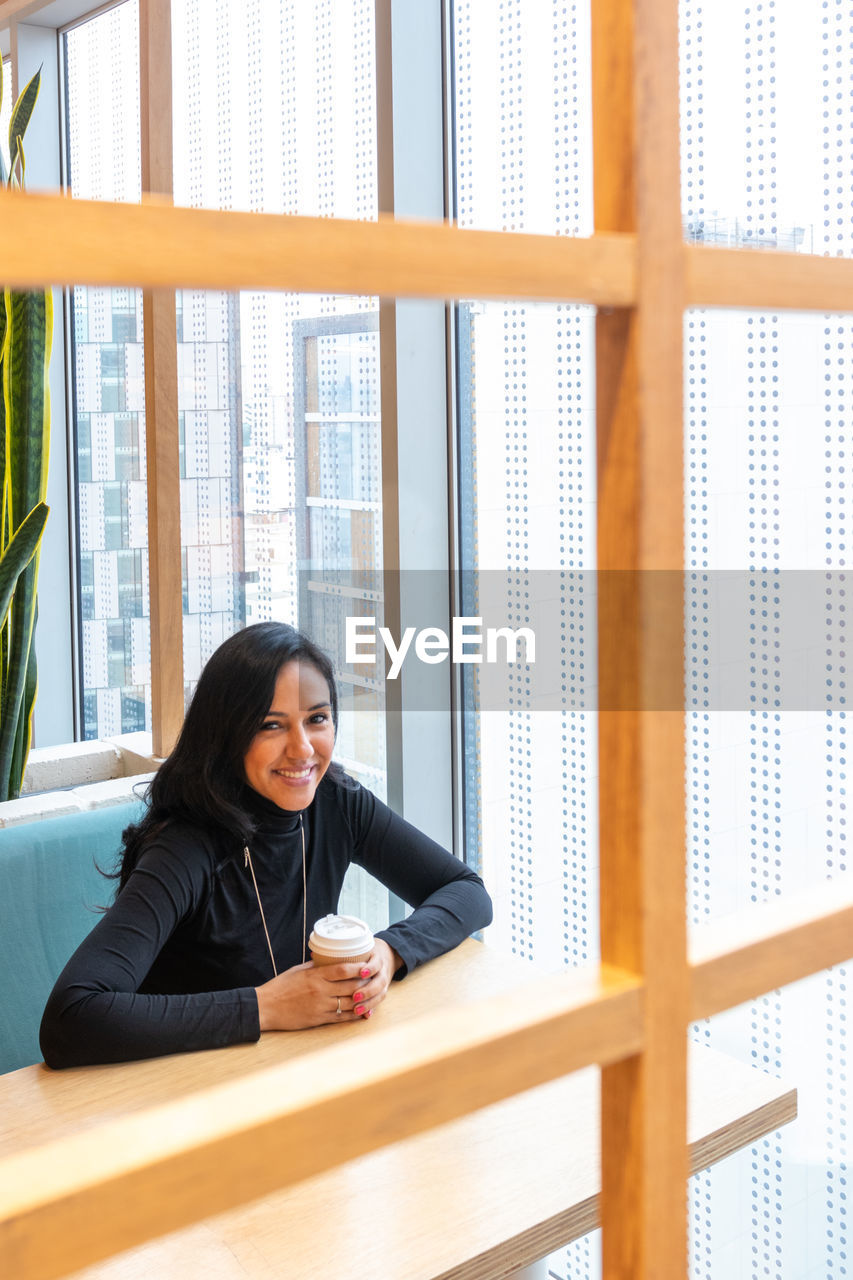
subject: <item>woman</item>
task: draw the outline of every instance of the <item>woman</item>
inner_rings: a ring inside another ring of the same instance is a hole
[[[461,862],[399,817],[331,762],[337,725],[337,693],[330,661],[309,639],[283,623],[250,625],[216,650],[202,672],[177,745],[151,782],[146,814],[125,832],[116,901],[69,961],[49,999],[41,1025],[41,1048],[48,1066],[57,1067],[127,1060],[256,1040],[263,1030],[290,1030],[372,1016],[394,979],[455,945],[491,920],[491,904],[480,879]],[[312,922],[335,910],[348,863],[357,862],[415,909],[408,918],[379,932],[368,961],[315,967],[306,957]]]

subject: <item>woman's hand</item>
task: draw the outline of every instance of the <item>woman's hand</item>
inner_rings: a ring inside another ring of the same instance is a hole
[[[384,999],[391,981],[396,971],[403,963],[401,957],[382,939],[376,938],[374,945],[374,950],[360,968],[361,981],[353,995],[354,1006],[357,1016],[369,1018],[376,1006]]]
[[[311,961],[292,967],[256,989],[259,1013],[260,1030],[295,1030],[371,1016],[374,1007],[384,998],[394,973],[403,962],[387,943],[377,938],[373,951],[366,961],[317,966]]]

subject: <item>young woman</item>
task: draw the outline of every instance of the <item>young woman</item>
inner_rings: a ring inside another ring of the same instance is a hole
[[[372,1016],[393,979],[452,947],[491,920],[491,905],[481,880],[454,857],[390,810],[331,761],[337,724],[337,693],[330,661],[308,638],[285,624],[261,622],[232,636],[214,653],[200,676],[178,743],[151,783],[145,816],[125,831],[116,901],[73,955],[54,987],[41,1022],[41,1049],[51,1067],[120,1061],[257,1040],[263,1030],[290,1030]],[[306,950],[313,922],[336,909],[345,873],[351,861],[365,868],[415,909],[406,919],[378,933],[368,961],[313,967]]]

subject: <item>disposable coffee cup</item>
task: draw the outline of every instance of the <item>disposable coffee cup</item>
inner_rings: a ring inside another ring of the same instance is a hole
[[[373,933],[365,921],[353,916],[329,914],[316,922],[309,939],[311,957],[315,965],[321,966],[339,963],[350,963],[367,960],[373,951],[374,943]]]

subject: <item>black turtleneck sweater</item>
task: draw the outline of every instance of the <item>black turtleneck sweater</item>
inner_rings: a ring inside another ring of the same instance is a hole
[[[76,951],[57,981],[42,1018],[40,1041],[46,1064],[57,1067],[114,1062],[258,1040],[260,1032],[255,988],[274,976],[255,891],[240,842],[175,822],[146,848],[116,901]],[[406,919],[379,932],[404,960],[397,977],[454,946],[491,920],[491,902],[478,876],[351,779],[327,774],[301,818],[305,834],[308,934],[315,920],[336,909],[347,866],[357,862],[415,910]],[[257,830],[250,843],[252,862],[279,973],[303,960],[303,890],[300,818],[251,793]]]

